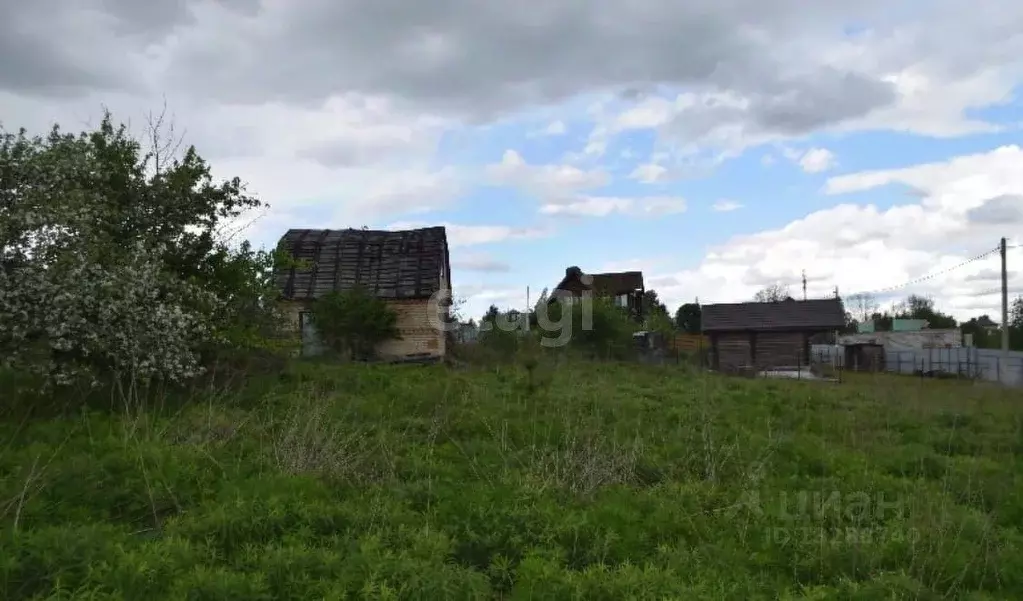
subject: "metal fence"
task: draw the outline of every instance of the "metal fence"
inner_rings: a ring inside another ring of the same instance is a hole
[[[908,350],[884,350],[884,371],[899,374],[945,375],[980,379],[1015,386],[1023,386],[1023,351],[1010,351],[1007,358],[1003,359],[1001,351],[996,349],[983,349],[971,347],[939,348]],[[830,363],[844,369],[845,358],[844,347],[828,345],[813,345],[811,351],[816,361]]]

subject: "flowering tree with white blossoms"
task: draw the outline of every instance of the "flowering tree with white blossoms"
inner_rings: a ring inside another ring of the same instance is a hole
[[[190,148],[173,161],[155,151],[144,152],[123,126],[115,129],[108,114],[96,131],[77,135],[65,134],[55,127],[47,138],[0,132],[0,358],[7,367],[43,374],[51,384],[67,384],[86,376],[95,381],[107,376],[182,380],[202,372],[202,351],[237,338],[236,332],[260,323],[272,314],[272,254],[231,248],[221,234],[221,226],[261,203],[245,194],[238,179],[215,183],[205,162]]]

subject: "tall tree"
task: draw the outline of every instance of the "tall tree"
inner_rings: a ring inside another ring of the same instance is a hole
[[[780,284],[772,284],[757,292],[754,296],[754,302],[775,302],[784,300],[790,296],[788,287]]]
[[[868,293],[859,293],[846,297],[844,300],[845,306],[852,316],[857,322],[863,322],[868,321],[873,313],[879,309],[879,305],[875,297]]]
[[[151,122],[149,150],[107,115],[95,131],[69,135],[55,126],[47,137],[29,137],[23,129],[17,134],[0,131],[0,265],[0,353],[12,364],[47,376],[51,383],[72,383],[78,374],[96,379],[113,374],[143,380],[151,378],[182,379],[200,372],[206,351],[251,339],[256,333],[251,327],[272,311],[276,295],[272,274],[274,254],[233,245],[231,229],[244,212],[261,206],[259,201],[247,195],[238,179],[215,182],[208,165],[191,146],[179,154],[173,141],[161,141],[161,118]]]
[[[936,311],[933,299],[918,295],[910,295],[899,306],[895,314],[895,318],[919,319],[926,320],[930,329],[948,329],[957,327],[957,322],[953,316]]]
[[[676,313],[675,319],[677,328],[682,331],[689,334],[700,334],[702,330],[702,314],[700,305],[695,303],[687,303],[680,306]]]
[[[643,302],[643,311],[644,315],[667,315],[668,311],[666,305],[662,302],[660,300],[657,293],[654,289],[648,289],[644,291]]]
[[[493,325],[496,321],[499,315],[500,315],[500,311],[497,306],[492,304],[488,309],[484,316],[480,320],[480,324],[487,323]]]
[[[978,317],[974,317],[964,322],[959,326],[964,335],[971,334],[973,338],[973,345],[979,348],[998,348],[1000,345],[1000,333],[993,327],[997,324],[986,313]]]

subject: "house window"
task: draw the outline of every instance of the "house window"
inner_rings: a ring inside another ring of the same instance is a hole
[[[620,307],[627,308],[629,304],[629,296],[626,292],[625,294],[621,294],[616,297],[616,305]]]

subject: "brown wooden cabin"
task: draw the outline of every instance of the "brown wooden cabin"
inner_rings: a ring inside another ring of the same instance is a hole
[[[397,316],[397,327],[401,338],[382,342],[377,349],[379,358],[389,360],[405,360],[442,359],[446,352],[446,333],[436,325],[447,320],[450,302],[450,261],[445,227],[439,226],[411,230],[395,231],[356,229],[291,229],[281,238],[279,247],[304,264],[279,270],[275,275],[284,308],[289,318],[289,331],[301,338],[303,355],[316,355],[323,352],[308,316],[311,302],[333,291],[344,291],[360,285],[380,299],[384,299]],[[439,300],[431,303],[436,294]]]
[[[643,319],[643,301],[645,290],[642,272],[638,271],[586,274],[577,266],[567,267],[565,276],[551,293],[549,302],[560,300],[579,298],[588,295],[598,298],[610,299],[617,305],[626,309],[638,320]]]
[[[760,369],[807,366],[810,358],[810,338],[816,334],[841,329],[845,324],[845,313],[841,300],[837,298],[799,301],[789,298],[782,301],[702,305],[702,331],[710,340],[710,368],[725,371],[733,371],[749,368]]]

